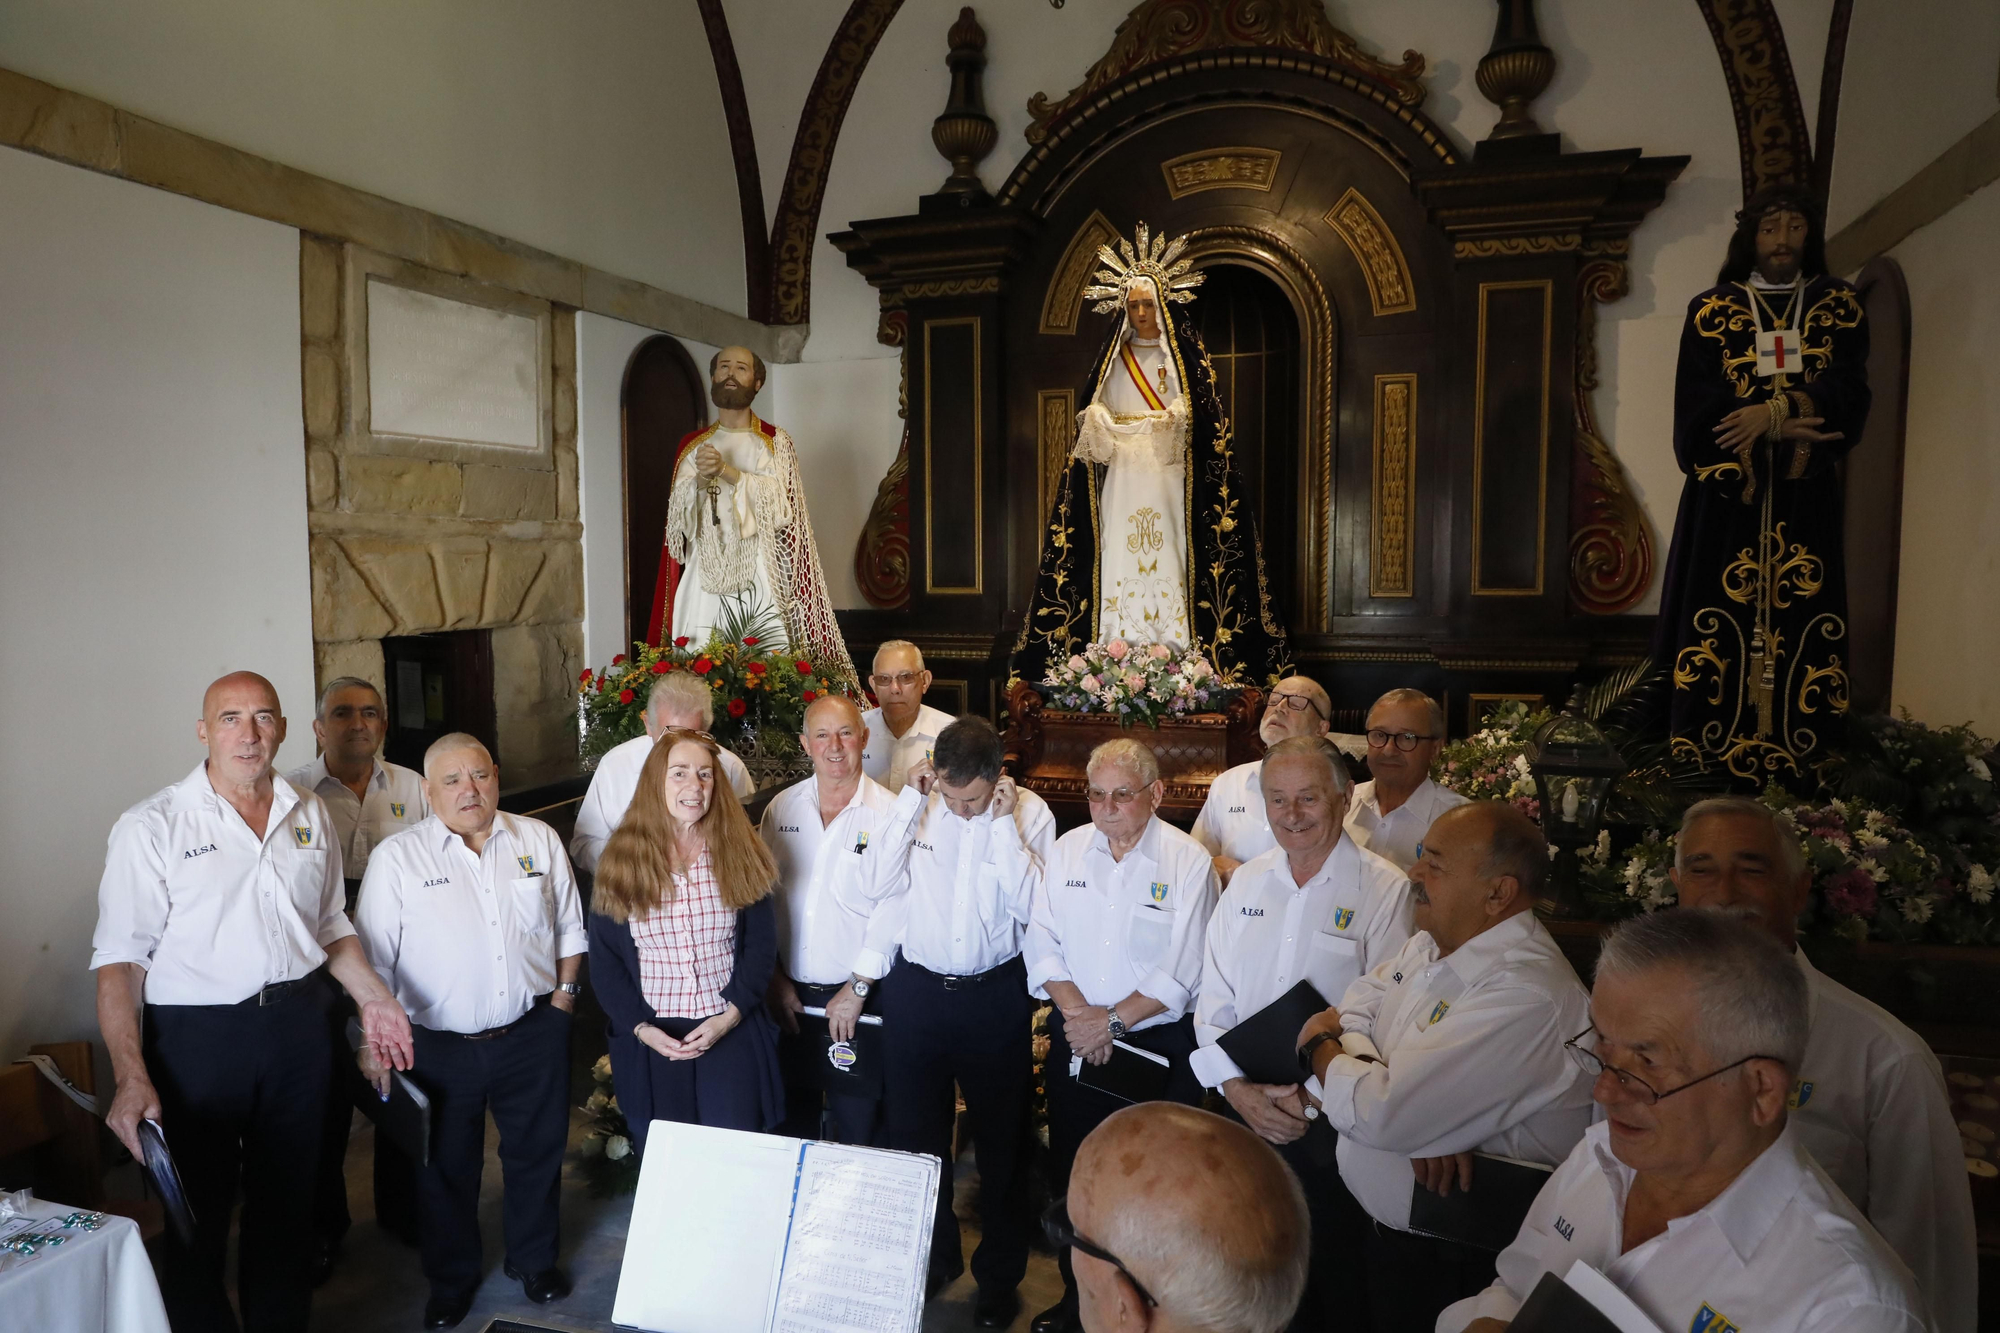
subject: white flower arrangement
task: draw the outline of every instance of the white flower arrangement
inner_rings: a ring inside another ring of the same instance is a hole
[[[1052,665],[1040,687],[1048,708],[1059,711],[1114,716],[1125,726],[1139,721],[1156,727],[1161,719],[1212,710],[1221,703],[1226,693],[1212,664],[1196,652],[1175,649],[1168,644],[1134,645],[1121,638],[1090,644],[1063,662]]]

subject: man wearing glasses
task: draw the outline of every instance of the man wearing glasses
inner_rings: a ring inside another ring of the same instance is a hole
[[[1539,1193],[1513,1244],[1500,1254],[1494,1284],[1442,1312],[1438,1333],[1503,1333],[1542,1277],[1585,1262],[1622,1291],[1658,1328],[1668,1330],[1795,1329],[1826,1333],[1921,1333],[1934,1329],[1909,1272],[1849,1200],[1815,1164],[1788,1121],[1787,1105],[1808,1044],[1810,990],[1784,951],[1750,925],[1718,912],[1674,909],[1627,921],[1605,936],[1590,1004],[1591,1025],[1567,1044],[1606,1118],[1592,1127]]]
[[[1060,1196],[1043,1219],[1050,1239],[1063,1253],[1074,1252],[1082,1328],[1088,1333],[1110,1333],[1114,1330],[1201,1330],[1205,1333],[1279,1333],[1292,1317],[1305,1282],[1309,1222],[1300,1189],[1271,1150],[1242,1128],[1203,1111],[1157,1102],[1119,1110],[1090,1135],[1078,1155],[1066,1198]]]
[[[1209,851],[1220,883],[1226,886],[1237,867],[1277,845],[1266,814],[1260,786],[1261,760],[1232,767],[1212,781],[1207,798],[1191,830],[1193,838]],[[1267,697],[1258,736],[1267,749],[1292,736],[1327,736],[1330,714],[1330,697],[1318,683],[1301,675],[1283,678]]]
[[[863,756],[863,772],[893,795],[901,793],[911,768],[931,757],[937,736],[955,720],[952,715],[921,703],[932,683],[934,675],[925,668],[920,649],[906,640],[891,640],[876,651],[869,685],[879,705],[863,714],[868,739]]]
[[[1417,858],[1417,847],[1433,821],[1447,810],[1465,803],[1466,797],[1434,783],[1428,774],[1446,736],[1442,709],[1430,697],[1414,689],[1394,689],[1383,695],[1371,708],[1367,723],[1368,760],[1372,780],[1358,785],[1347,814],[1348,832],[1356,842],[1408,871]]]
[[[1086,767],[1091,824],[1057,838],[1044,876],[1034,891],[1024,946],[1029,992],[1056,1005],[1045,1066],[1053,1187],[1062,1190],[1082,1139],[1127,1100],[1077,1080],[1085,1065],[1103,1067],[1113,1059],[1114,1042],[1164,1058],[1164,1098],[1196,1106],[1202,1091],[1187,1062],[1195,1046],[1191,1012],[1201,977],[1204,934],[1216,899],[1215,875],[1206,849],[1155,814],[1164,792],[1155,755],[1136,740],[1121,738],[1096,747]],[[1059,1259],[1065,1282],[1064,1300],[1035,1318],[1034,1333],[1072,1333],[1078,1326],[1075,1280],[1066,1251]],[[1127,1051],[1120,1062],[1152,1063]]]
[[[1744,796],[1699,801],[1684,814],[1672,875],[1682,906],[1719,908],[1758,924],[1795,962],[1808,988],[1810,1029],[1801,1065],[1796,1067],[1789,1107],[1798,1140],[1911,1269],[1942,1333],[1972,1333],[1978,1326],[1978,1262],[1974,1215],[1961,1146],[1940,1064],[1923,1039],[1878,1006],[1820,973],[1796,946],[1796,922],[1813,885],[1795,832],[1782,827],[1769,807]]]
[[[1536,826],[1511,804],[1491,800],[1457,807],[1433,824],[1411,874],[1416,932],[1398,953],[1348,986],[1337,1007],[1312,1019],[1301,1033],[1301,1049],[1316,1075],[1306,1086],[1340,1136],[1337,1153],[1341,1178],[1376,1224],[1366,1236],[1366,1282],[1370,1324],[1379,1333],[1428,1328],[1446,1305],[1489,1284],[1494,1267],[1491,1251],[1410,1231],[1413,1196],[1418,1186],[1442,1193],[1478,1186],[1473,1151],[1552,1166],[1566,1158],[1591,1122],[1589,1081],[1564,1053],[1562,1042],[1587,1024],[1588,997],[1560,948],[1531,911],[1549,865],[1547,845]]]

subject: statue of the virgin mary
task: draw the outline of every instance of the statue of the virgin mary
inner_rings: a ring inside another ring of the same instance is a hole
[[[1234,467],[1230,428],[1222,412],[1212,367],[1192,320],[1175,321],[1170,307],[1192,301],[1203,276],[1181,257],[1186,241],[1152,237],[1140,222],[1133,242],[1099,248],[1096,284],[1084,289],[1098,313],[1121,312],[1117,325],[1096,360],[1073,450],[1048,519],[1034,595],[1015,653],[1014,673],[1031,684],[1086,643],[1122,639],[1134,645],[1159,643],[1203,652],[1225,680],[1262,685],[1290,669],[1285,631],[1270,603],[1256,527]]]

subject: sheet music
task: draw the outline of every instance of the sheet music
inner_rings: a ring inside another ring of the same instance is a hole
[[[806,1147],[799,1173],[792,1222],[770,1325],[773,1333],[877,1333],[920,1328],[938,1169],[936,1158],[811,1143]]]

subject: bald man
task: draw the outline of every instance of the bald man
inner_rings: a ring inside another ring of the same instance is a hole
[[[1172,1103],[1153,1102],[1131,1106],[1108,1117],[1080,1147],[1065,1201],[1050,1210],[1047,1221],[1052,1241],[1071,1250],[1079,1290],[1082,1328],[1088,1333],[1272,1333],[1287,1327],[1305,1289],[1310,1226],[1301,1187],[1274,1151],[1248,1130],[1212,1114]]]
[[[272,771],[287,728],[274,687],[260,675],[238,671],[209,685],[195,733],[208,755],[187,777],[125,811],[110,834],[93,943],[99,1023],[117,1082],[107,1122],[127,1148],[143,1160],[139,1121],[157,1122],[176,1160],[198,1228],[191,1247],[168,1242],[161,1264],[161,1291],[175,1333],[245,1330],[303,1333],[308,1323],[314,1183],[332,1067],[323,966],[356,1001],[367,1040],[382,1061],[407,1069],[412,1055],[410,1024],[401,1006],[368,965],[347,918],[340,843],[323,802]],[[238,1281],[241,1325],[224,1286],[225,1253],[240,1185],[243,1202]]]
[[[893,852],[921,804],[913,801],[899,814],[897,799],[862,771],[868,731],[857,705],[842,695],[817,699],[806,711],[801,741],[813,765],[813,776],[781,791],[766,808],[759,830],[777,863],[779,962],[768,999],[781,1029],[780,1052],[787,1092],[787,1118],[781,1132],[798,1137],[868,1144],[882,1131],[880,1093],[825,1093],[824,1048],[801,1035],[799,1017],[805,1007],[823,1008],[834,1041],[850,1041],[865,1009],[873,1015],[880,1003],[873,988],[887,970],[887,958],[867,942],[871,916],[898,883]]]
[[[1238,866],[1278,846],[1266,813],[1261,786],[1262,760],[1231,767],[1212,781],[1209,793],[1190,833],[1209,851],[1220,883],[1226,887]],[[1294,675],[1281,680],[1266,698],[1264,712],[1259,725],[1259,737],[1267,749],[1295,736],[1325,736],[1329,733],[1331,704],[1326,690],[1310,678]]]

